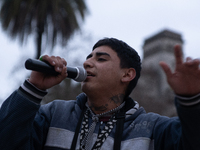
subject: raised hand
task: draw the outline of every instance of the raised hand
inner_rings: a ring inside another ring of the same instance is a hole
[[[184,96],[192,96],[197,94],[200,93],[200,71],[199,67],[200,61],[199,59],[193,59],[189,57],[187,57],[185,62],[184,63],[183,58],[182,49],[180,45],[176,45],[174,48],[175,61],[176,61],[175,71],[173,73],[171,70],[168,65],[164,62],[160,62],[160,65],[164,71],[166,75],[168,83],[174,91],[176,94]]]

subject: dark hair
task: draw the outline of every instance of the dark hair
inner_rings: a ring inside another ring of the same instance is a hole
[[[100,40],[93,46],[93,50],[98,47],[103,46],[108,46],[114,50],[117,54],[120,60],[120,67],[123,68],[134,68],[136,71],[136,77],[131,81],[130,82],[126,90],[125,96],[129,96],[132,91],[135,87],[137,83],[140,76],[141,66],[141,61],[140,57],[136,51],[134,49],[124,42],[120,40],[113,38],[105,38]]]

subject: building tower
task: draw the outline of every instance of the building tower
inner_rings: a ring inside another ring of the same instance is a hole
[[[159,65],[160,60],[161,61],[165,61],[173,70],[175,65],[174,52],[174,45],[178,44],[182,45],[183,41],[181,35],[177,33],[167,30],[163,30],[163,31],[149,38],[144,41],[143,49],[143,53],[142,66],[141,76],[135,89],[131,95],[132,98],[137,101],[140,105],[140,106],[144,107],[147,112],[154,112],[171,117],[176,115],[176,112],[174,104],[174,94],[167,83],[165,75],[162,69]]]

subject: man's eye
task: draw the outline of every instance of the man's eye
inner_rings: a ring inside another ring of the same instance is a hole
[[[102,58],[98,58],[98,61],[106,61],[106,59]]]

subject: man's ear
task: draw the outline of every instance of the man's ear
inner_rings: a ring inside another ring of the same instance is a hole
[[[134,68],[127,68],[124,70],[124,74],[121,81],[124,82],[129,82],[135,78],[136,74],[136,72]]]

